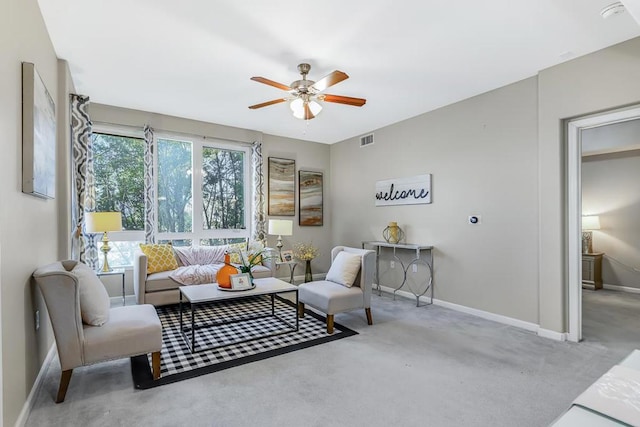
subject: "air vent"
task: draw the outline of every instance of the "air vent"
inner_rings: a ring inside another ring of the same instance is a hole
[[[360,139],[360,147],[364,147],[370,145],[372,145],[374,142],[374,134],[370,134],[368,135],[362,136]]]

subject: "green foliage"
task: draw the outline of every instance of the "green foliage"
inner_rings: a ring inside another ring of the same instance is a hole
[[[121,211],[123,220],[123,229],[128,230],[144,230],[144,143],[143,139],[95,133],[91,136],[95,176],[96,207],[97,211]],[[245,229],[244,152],[204,146],[202,154],[202,213],[204,230],[227,229]],[[158,232],[191,232],[193,227],[193,196],[192,191],[193,145],[186,141],[158,139],[157,148],[158,176],[157,187]],[[214,244],[220,239],[213,238],[207,243]]]
[[[244,152],[218,149],[206,146],[203,150],[203,183],[202,187],[203,201],[204,229],[245,229],[244,216]]]
[[[192,146],[190,142],[172,140],[158,139],[158,198],[159,232],[192,232]]]
[[[94,133],[92,137],[93,166],[95,177],[95,195],[97,211],[118,211],[122,213],[123,230],[144,230],[144,144],[143,139]]]

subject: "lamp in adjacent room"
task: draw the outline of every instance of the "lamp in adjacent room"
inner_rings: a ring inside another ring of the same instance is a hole
[[[293,228],[293,220],[280,220],[270,219],[268,225],[268,234],[273,235],[278,235],[276,248],[278,248],[280,261],[282,259],[281,253],[283,244],[282,243],[282,236],[291,236]]]
[[[103,265],[101,271],[106,272],[112,271],[108,263],[108,253],[111,249],[109,246],[108,232],[113,231],[122,231],[122,220],[120,212],[90,212],[86,214],[85,221],[86,233],[103,233],[101,250],[104,257]]]
[[[582,216],[582,253],[593,253],[592,242],[592,230],[600,230],[600,225],[599,216],[592,215],[594,216]]]

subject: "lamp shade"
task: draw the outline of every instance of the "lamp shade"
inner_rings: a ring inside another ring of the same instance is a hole
[[[122,220],[120,212],[91,212],[86,214],[86,231],[89,233],[102,233],[112,231],[122,231]]]
[[[268,225],[268,233],[271,235],[288,236],[292,236],[293,224],[293,220],[276,220],[270,219]]]
[[[600,229],[600,225],[599,216],[583,216],[582,219],[582,230],[598,230]]]

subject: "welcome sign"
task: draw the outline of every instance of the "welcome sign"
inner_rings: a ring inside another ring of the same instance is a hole
[[[415,204],[431,204],[431,174],[419,175],[407,178],[400,178],[378,181],[376,183],[375,206],[406,205]]]

